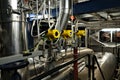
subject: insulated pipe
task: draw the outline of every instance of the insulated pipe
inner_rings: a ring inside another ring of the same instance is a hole
[[[59,30],[60,34],[61,32],[64,28],[65,27],[68,20],[69,15],[71,7],[71,0],[60,0],[60,9],[59,16],[57,20],[57,22],[55,26],[55,29]]]
[[[88,54],[94,54],[94,51],[93,50],[88,48],[86,48],[78,50],[78,56],[82,56]],[[71,51],[73,50],[68,49],[70,50],[67,50],[66,56],[64,56],[65,60],[67,58],[73,58],[73,53]],[[62,52],[63,53],[65,53],[64,49]]]
[[[23,41],[24,40],[26,40],[26,36],[25,29],[26,31],[25,25],[26,27],[25,22],[26,24],[25,18],[25,14],[24,16],[23,12],[21,13],[18,7],[19,6],[21,5],[18,2],[20,1],[16,0],[0,0],[0,23],[2,31],[0,38],[0,43],[2,46],[0,49],[0,57],[5,57],[13,55],[16,55],[22,53],[22,52],[24,49],[25,45]],[[10,70],[12,69],[8,70],[10,71],[6,70],[3,69],[1,74],[2,76],[2,80],[10,80],[13,74],[17,73],[16,70],[18,69],[14,69]],[[18,64],[16,63],[11,63],[12,66],[15,67],[14,65]],[[7,66],[5,67],[9,68],[9,66]],[[24,34],[24,38],[23,36]],[[19,64],[18,66],[20,66]],[[17,66],[16,68],[18,68]],[[27,49],[27,46],[26,47]]]

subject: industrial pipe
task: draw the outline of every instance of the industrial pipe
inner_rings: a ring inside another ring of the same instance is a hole
[[[73,66],[74,70],[74,80],[78,80],[78,63],[79,62],[75,61]],[[77,47],[74,47],[74,53],[73,57],[74,55],[74,60],[78,58],[78,51]]]
[[[59,30],[60,34],[62,30],[66,28],[65,27],[67,23],[70,12],[71,6],[71,0],[60,0],[60,9],[59,16],[57,20],[57,22],[55,26],[55,29]]]
[[[94,51],[93,50],[88,48],[87,48],[82,49],[81,47],[79,51],[78,49],[78,56],[82,56],[86,54],[94,54]],[[66,55],[65,57],[64,55],[64,59],[69,58],[73,58],[73,54],[70,52],[74,50],[68,49]],[[66,52],[64,51],[66,50],[63,50],[62,49],[61,54]]]

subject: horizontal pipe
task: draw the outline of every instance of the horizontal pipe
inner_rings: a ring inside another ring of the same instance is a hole
[[[88,48],[83,48],[85,49],[79,49],[78,52],[78,56],[82,56],[88,54],[94,54],[94,51],[93,50]],[[70,58],[74,58],[73,57],[72,51],[74,50],[69,50],[71,49],[67,50],[67,52],[65,56],[64,57],[63,55],[64,59]],[[63,49],[61,53],[65,53],[65,51]],[[61,59],[61,58],[60,57],[60,59]]]

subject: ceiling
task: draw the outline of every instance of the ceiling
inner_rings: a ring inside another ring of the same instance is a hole
[[[90,13],[82,14],[76,16],[79,22],[79,23],[83,23],[84,24],[79,24],[79,25],[91,27],[91,26],[95,28],[111,27],[120,27],[120,7],[116,7],[118,8],[112,8],[103,10],[98,12],[94,12]]]
[[[112,21],[120,20],[120,8],[110,8],[112,9],[107,9],[97,12],[90,13],[78,15],[77,17],[82,20],[85,21],[89,22],[98,21],[109,21],[114,20]]]
[[[97,1],[93,0],[74,0],[74,2],[78,5],[76,6],[75,7],[74,13],[75,11],[77,14],[76,16],[78,21],[78,25],[81,26],[85,26],[89,28],[93,28],[97,29],[101,28],[105,28],[118,27],[116,28],[120,27],[120,7],[119,2],[120,4],[119,0],[118,2],[113,0],[95,0]],[[76,9],[78,7],[81,9]],[[85,3],[82,3],[83,2]]]

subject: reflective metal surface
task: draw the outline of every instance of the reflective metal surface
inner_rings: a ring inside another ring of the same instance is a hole
[[[1,14],[0,12],[1,18],[0,24],[2,29],[2,33],[0,33],[1,38],[0,39],[0,43],[2,46],[2,48],[0,48],[0,57],[12,55],[21,53],[23,47],[22,46],[22,28],[21,23],[22,23],[21,19],[21,15],[17,13],[14,13],[18,11],[17,6],[18,6],[17,4],[18,0],[0,0],[0,4],[1,8],[0,6]]]

